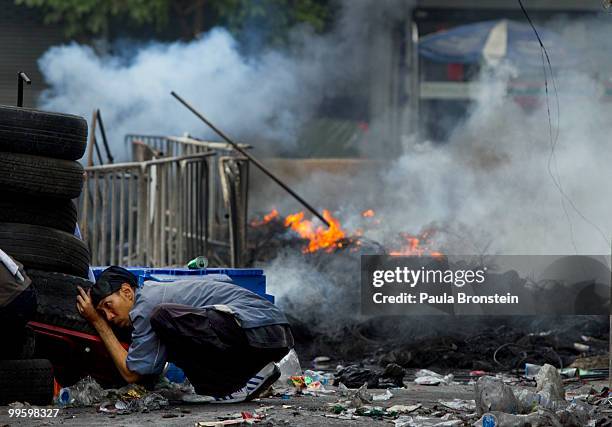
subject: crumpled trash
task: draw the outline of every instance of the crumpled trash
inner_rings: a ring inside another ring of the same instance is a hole
[[[313,381],[317,381],[324,385],[332,385],[334,381],[334,375],[331,373],[326,373],[321,371],[305,370],[303,374],[305,378],[306,377],[310,377]]]
[[[361,387],[365,382],[369,388],[376,388],[378,385],[380,375],[372,370],[356,365],[349,365],[339,370],[335,376],[334,385],[341,383],[345,384],[348,388],[356,388]]]
[[[446,416],[441,418],[435,418],[420,416],[407,416],[405,415],[400,417],[393,421],[395,426],[396,427],[458,427],[463,425],[463,421],[455,419],[447,419],[451,417]]]
[[[393,413],[400,414],[410,413],[413,412],[422,407],[422,405],[420,404],[415,404],[413,405],[394,405],[388,408],[387,407],[387,412],[393,414]]]
[[[390,399],[394,396],[389,390],[386,390],[386,392],[382,394],[373,395],[372,397],[373,401],[386,401]]]
[[[338,388],[338,394],[341,396],[347,397],[346,402],[347,405],[353,408],[357,408],[373,402],[373,396],[369,393],[367,388],[367,384],[363,384],[362,386],[357,389],[348,389],[345,385],[341,383]]]
[[[61,390],[58,398],[61,397],[61,401],[56,399],[56,403],[65,406],[81,407],[90,406],[99,403],[107,396],[107,392],[90,376],[86,376],[70,387],[66,387]]]
[[[455,377],[451,374],[444,376],[440,374],[430,370],[425,369],[421,369],[415,373],[416,377],[414,381],[416,384],[423,385],[430,385],[451,384]]]
[[[191,395],[195,395],[195,390],[192,386],[187,379],[182,383],[178,383],[170,381],[166,377],[162,377],[159,382],[155,386],[154,391],[161,395],[165,398],[170,402],[180,402],[185,401],[185,397]]]
[[[551,401],[565,400],[565,392],[560,374],[555,367],[549,364],[545,364],[536,375],[536,392],[543,396],[548,397]]]
[[[476,404],[474,400],[453,399],[452,401],[446,401],[441,399],[437,401],[441,404],[441,405],[454,410],[461,411],[474,411],[476,408]]]
[[[499,412],[490,412],[486,413],[477,421],[472,425],[475,427],[555,427],[562,427],[563,425],[557,415],[550,411],[540,410],[531,414],[523,415],[518,415]]]
[[[565,392],[559,371],[551,365],[547,364],[540,368],[535,377],[537,385],[535,392],[525,389],[516,391],[515,395],[520,404],[520,413],[529,413],[534,411],[539,408],[543,408],[553,410],[560,410],[567,407],[568,403],[565,399]]]
[[[525,377],[528,379],[535,379],[536,375],[539,373],[542,368],[542,365],[539,365],[527,363],[525,365]],[[559,370],[558,371],[562,378],[572,378],[576,376],[580,371],[576,368],[564,368]]]
[[[267,415],[264,410],[263,412],[256,409],[255,413],[244,411],[229,418],[222,420],[201,421],[195,423],[195,427],[209,427],[232,426],[238,426],[249,425],[257,423],[265,419]]]
[[[99,408],[100,412],[123,414],[139,412],[145,412],[162,409],[169,405],[168,400],[160,394],[156,392],[150,392],[140,385],[135,384],[131,384],[116,390],[109,390],[107,400],[102,403]]]
[[[310,376],[303,375],[299,376],[293,376],[289,377],[289,382],[297,393],[306,394],[311,394],[316,395],[317,392],[327,393],[332,392],[325,389],[320,381],[314,381]]]
[[[476,408],[479,415],[489,412],[500,412],[512,414],[517,414],[519,411],[519,403],[515,396],[511,387],[507,385],[499,378],[488,376],[484,376],[479,378],[475,385],[475,398]]]
[[[557,400],[552,400],[546,395],[532,391],[528,389],[523,389],[515,391],[515,396],[519,403],[519,413],[527,414],[535,411],[539,408],[553,410],[559,410],[564,408],[569,404],[565,401]]]
[[[380,381],[380,385],[386,386],[388,382],[390,386],[404,387],[403,379],[406,374],[406,370],[401,366],[397,364],[393,363],[388,363],[383,372]]]
[[[295,376],[302,376],[302,368],[301,368],[298,356],[295,350],[291,349],[288,354],[284,356],[278,364],[281,374],[279,378],[273,385],[274,388],[279,389],[284,389],[288,388],[288,382],[290,377]]]

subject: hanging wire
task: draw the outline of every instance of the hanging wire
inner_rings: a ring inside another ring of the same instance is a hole
[[[561,203],[570,228],[570,238],[575,251],[578,253],[574,238],[573,225],[569,216],[565,203],[566,201],[577,215],[585,222],[590,225],[601,235],[607,246],[609,243],[607,236],[600,227],[584,215],[578,208],[570,197],[565,192],[561,184],[560,175],[555,153],[555,149],[558,142],[560,130],[560,105],[558,92],[553,70],[548,52],[542,41],[540,36],[521,0],[518,0],[519,5],[528,22],[533,30],[540,46],[542,57],[545,85],[545,90],[551,149],[547,167],[552,180],[562,197]],[[557,123],[556,130],[553,136],[553,124],[551,116],[548,83],[548,78],[547,74],[550,74],[551,81],[555,97],[557,110]],[[605,9],[612,8],[612,0],[604,0],[602,4]],[[557,177],[553,172],[552,168],[553,164]]]

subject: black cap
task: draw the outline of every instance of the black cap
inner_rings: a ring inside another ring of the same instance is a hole
[[[137,277],[124,268],[117,266],[111,266],[103,271],[96,282],[91,291],[91,295],[93,306],[97,307],[100,301],[120,289],[123,283],[127,283],[133,288],[137,288]]]

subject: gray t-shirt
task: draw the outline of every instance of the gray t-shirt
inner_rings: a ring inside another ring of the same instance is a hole
[[[181,280],[169,283],[146,281],[142,287],[136,291],[135,303],[129,314],[133,327],[132,342],[129,348],[126,362],[128,369],[141,375],[158,374],[162,372],[166,359],[166,348],[160,341],[150,325],[151,312],[160,304],[165,303],[180,304],[203,308],[212,308],[233,313],[242,328],[246,329],[274,325],[287,325],[288,321],[282,312],[270,302],[256,294],[233,283],[227,275],[208,275],[193,279]]]

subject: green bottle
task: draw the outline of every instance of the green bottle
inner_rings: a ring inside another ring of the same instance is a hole
[[[205,256],[199,256],[187,263],[187,267],[190,269],[205,269],[208,265],[208,260]]]

